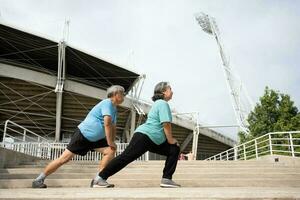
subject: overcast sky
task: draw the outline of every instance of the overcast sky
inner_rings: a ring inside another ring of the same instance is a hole
[[[88,0],[0,0],[0,21],[21,27],[60,40],[62,36],[64,20],[69,18],[70,22],[69,44],[108,60],[139,73],[147,76],[142,94],[142,98],[150,101],[154,85],[160,81],[170,81],[174,92],[173,100],[169,104],[179,112],[200,112],[200,121],[206,125],[227,125],[236,124],[228,90],[222,69],[222,64],[216,42],[213,37],[203,32],[195,20],[194,15],[199,12],[204,12],[215,17],[220,30],[226,53],[230,58],[230,65],[241,78],[253,101],[257,102],[264,91],[265,86],[290,95],[296,106],[300,109],[300,38],[300,1],[260,0],[243,1],[239,0],[149,0]],[[221,132],[232,138],[236,139],[236,129],[222,129]]]

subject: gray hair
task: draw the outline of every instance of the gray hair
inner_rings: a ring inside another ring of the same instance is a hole
[[[163,92],[166,91],[167,88],[171,86],[170,85],[168,82],[160,82],[155,86],[154,90],[154,94],[152,98],[153,101],[155,101],[159,99],[164,99],[164,95]]]
[[[119,93],[124,94],[125,92],[125,91],[124,87],[123,87],[119,85],[113,85],[107,89],[107,96],[108,98],[112,97],[116,94]]]

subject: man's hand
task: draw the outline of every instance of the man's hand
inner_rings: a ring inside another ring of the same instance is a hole
[[[117,150],[117,146],[115,142],[110,142],[112,143],[108,143],[109,147],[113,150]]]

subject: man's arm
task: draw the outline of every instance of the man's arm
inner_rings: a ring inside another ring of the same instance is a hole
[[[112,135],[113,137],[112,138],[114,142],[116,139],[116,125],[114,124],[112,124]]]
[[[112,120],[111,116],[106,115],[105,117],[104,115],[104,124],[106,139],[108,144],[111,148],[116,149],[116,145],[114,141],[115,138],[114,133],[112,122]]]
[[[166,136],[167,140],[169,144],[175,144],[179,145],[177,140],[173,137],[172,132],[172,127],[170,122],[164,122],[163,124],[164,132]]]

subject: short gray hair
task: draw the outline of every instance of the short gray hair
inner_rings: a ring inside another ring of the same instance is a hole
[[[107,89],[107,97],[109,98],[113,96],[118,93],[124,94],[125,92],[125,91],[124,87],[123,87],[119,85],[113,85]]]
[[[160,82],[155,86],[154,90],[154,94],[152,98],[153,101],[155,102],[155,101],[160,99],[164,99],[164,95],[163,92],[166,91],[167,88],[171,86],[170,85],[169,82]]]

